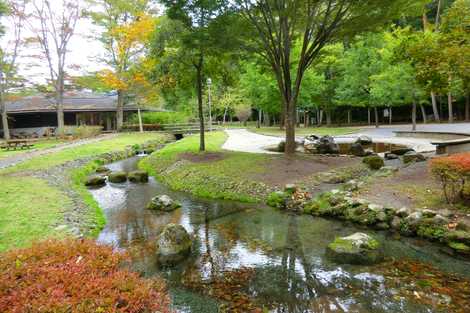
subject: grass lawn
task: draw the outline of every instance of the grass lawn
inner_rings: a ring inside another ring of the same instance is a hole
[[[49,148],[51,148],[59,144],[67,142],[66,140],[58,139],[42,139],[34,142],[34,146],[32,149],[14,150],[0,150],[0,159],[15,155],[22,154],[29,151],[34,150],[43,150]]]
[[[120,134],[112,138],[75,147],[69,148],[42,156],[38,156],[12,167],[0,171],[0,251],[15,247],[21,247],[27,245],[32,241],[58,235],[64,235],[64,231],[60,232],[54,229],[59,224],[63,224],[63,213],[72,202],[61,190],[48,184],[45,180],[31,177],[26,171],[47,169],[53,166],[63,164],[73,160],[97,156],[101,154],[113,151],[119,151],[130,145],[139,144],[155,140],[164,141],[165,135],[153,133],[132,133],[130,134]],[[70,177],[69,181],[64,181],[65,188],[72,188],[89,208],[88,215],[83,217],[86,221],[97,226],[87,235],[95,235],[105,223],[103,213],[96,202],[83,184],[82,179],[96,168],[97,162],[91,162],[83,167],[69,170],[64,177]]]
[[[362,129],[358,127],[316,127],[308,128],[296,128],[296,136],[303,136],[312,134],[321,135],[330,135],[335,136],[349,134],[357,132]],[[263,127],[259,128],[253,127],[249,127],[248,129],[253,132],[261,134],[274,136],[285,137],[285,130],[282,130],[278,127]]]
[[[236,200],[248,202],[254,202],[259,201],[268,189],[265,185],[250,179],[248,174],[255,174],[263,171],[265,161],[269,159],[269,155],[222,151],[221,147],[226,139],[226,135],[223,131],[206,134],[206,152],[199,152],[199,135],[194,135],[168,145],[161,150],[154,152],[150,157],[143,159],[140,163],[140,167],[147,170],[151,175],[155,176],[175,190],[186,191],[201,197]]]
[[[141,144],[153,140],[157,140],[162,138],[162,134],[152,133],[123,133],[111,138],[75,147],[65,149],[55,153],[39,156],[21,163],[15,166],[6,169],[0,172],[0,174],[10,173],[19,171],[36,170],[44,169],[71,161],[88,157],[90,157],[109,152],[121,150],[130,145]]]
[[[35,240],[39,240],[47,237],[59,235],[58,231],[54,230],[55,226],[62,221],[62,212],[65,206],[70,205],[69,199],[62,193],[58,190],[48,185],[46,181],[40,179],[29,177],[0,177],[1,182],[0,195],[0,251],[6,250],[12,247],[23,247]]]

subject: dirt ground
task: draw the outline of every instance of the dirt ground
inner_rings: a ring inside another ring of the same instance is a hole
[[[308,177],[321,172],[331,171],[337,168],[355,165],[361,162],[360,158],[333,156],[324,156],[296,155],[291,157],[275,155],[277,156],[271,156],[269,162],[265,166],[266,170],[261,173],[254,174],[251,178],[269,185],[280,186],[290,183],[296,183]]]
[[[187,160],[194,163],[208,163],[221,160],[225,158],[225,157],[224,153],[216,152],[207,152],[205,153],[200,154],[190,153],[183,153],[179,155],[179,159],[182,159]]]

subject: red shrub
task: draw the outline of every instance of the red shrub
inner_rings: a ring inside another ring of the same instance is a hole
[[[462,197],[465,186],[470,176],[470,153],[462,153],[449,156],[436,158],[430,162],[431,173],[439,179],[443,187],[444,194],[448,202],[453,202]]]
[[[169,297],[166,291],[164,282],[156,279],[143,279],[137,274],[122,268],[122,263],[128,259],[123,253],[114,253],[110,247],[99,245],[91,240],[70,240],[60,241],[52,240],[33,244],[31,248],[10,251],[0,255],[0,312],[81,312],[137,312],[142,313],[158,312],[163,313],[170,312],[169,305]]]

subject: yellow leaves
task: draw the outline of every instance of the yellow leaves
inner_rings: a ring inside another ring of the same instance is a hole
[[[98,74],[99,79],[105,84],[109,87],[116,90],[127,90],[129,86],[128,85],[124,80],[115,73],[108,69],[107,69],[100,71]]]
[[[137,49],[148,41],[156,25],[156,20],[151,16],[144,14],[140,14],[142,15],[137,16],[134,20],[127,24],[118,25],[111,29],[110,33],[117,43],[117,47],[118,55],[122,58],[132,49]]]

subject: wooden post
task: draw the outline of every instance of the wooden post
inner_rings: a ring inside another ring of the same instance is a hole
[[[140,108],[137,109],[139,124],[139,130],[142,134],[144,130],[143,129],[142,119],[141,115]]]

